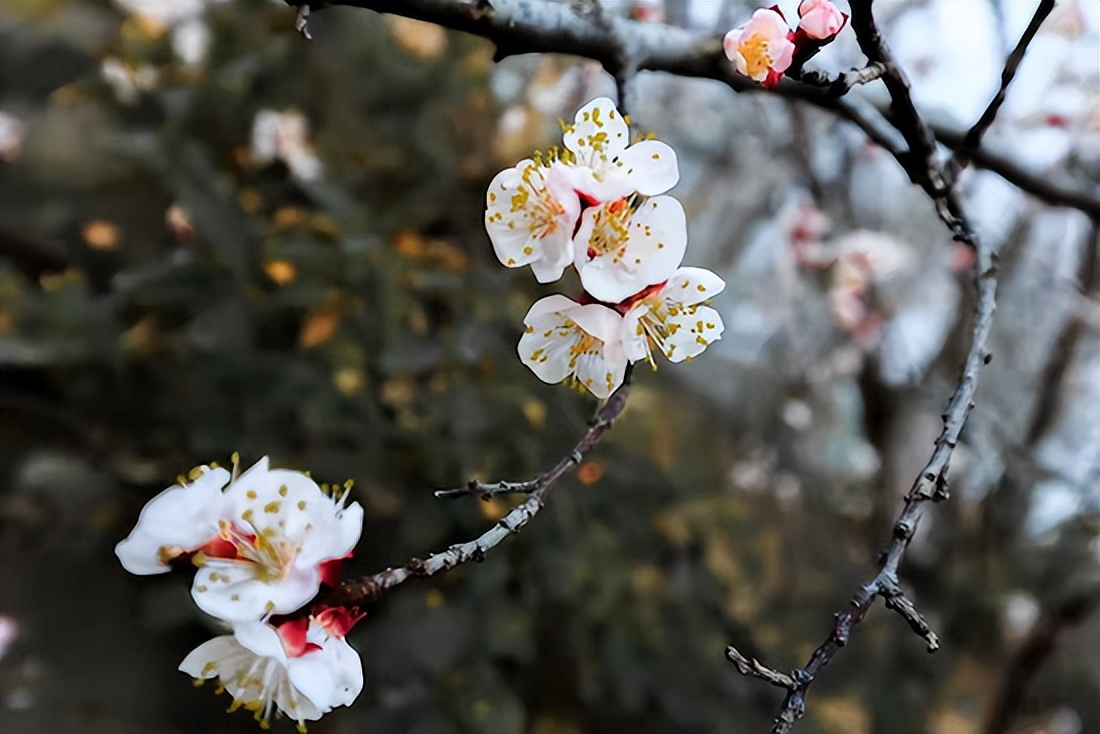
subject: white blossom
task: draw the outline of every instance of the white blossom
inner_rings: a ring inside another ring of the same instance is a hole
[[[252,712],[265,729],[276,709],[298,723],[300,732],[305,730],[304,722],[316,720],[336,706],[351,704],[363,688],[363,673],[358,655],[342,636],[330,635],[316,620],[309,620],[307,629],[294,622],[284,624],[277,628],[262,622],[235,623],[232,635],[220,636],[200,645],[181,662],[179,669],[200,681],[215,678],[234,700],[230,710],[243,707]]]
[[[552,295],[538,301],[531,307],[524,320],[526,328],[518,346],[520,359],[544,382],[557,383],[570,378],[599,398],[606,398],[623,383],[627,362],[622,343],[622,318],[616,311],[599,304],[581,305],[562,295]]]
[[[723,334],[724,326],[718,311],[703,303],[722,291],[725,284],[719,276],[704,268],[686,267],[677,270],[666,282],[646,291],[635,300],[622,318],[624,350],[627,357],[632,363],[643,359],[653,363],[652,353],[654,348],[662,352],[671,362],[680,362],[698,355]]]
[[[118,544],[116,552],[125,569],[136,574],[153,574],[168,571],[173,560],[190,558],[199,568],[192,586],[192,597],[203,611],[225,621],[252,621],[273,613],[287,613],[297,610],[317,593],[328,566],[349,556],[361,533],[363,510],[357,502],[345,507],[347,489],[326,493],[304,473],[270,468],[266,457],[234,481],[225,469],[204,467],[192,471],[191,481],[164,491],[146,505],[129,537]]]
[[[278,111],[266,109],[258,112],[254,120],[251,141],[251,155],[254,161],[261,164],[279,160],[285,163],[292,175],[304,181],[318,180],[324,173],[323,163],[318,159],[308,142],[309,125],[305,116],[296,110]]]
[[[670,277],[682,261],[687,245],[686,216],[678,200],[667,195],[646,199],[636,197],[621,199],[586,209],[574,239],[574,261],[585,290],[598,300],[608,303],[617,303],[649,286],[663,281]]]
[[[267,615],[293,612],[312,598],[320,587],[324,563],[347,558],[357,542],[362,529],[363,511],[358,502],[344,508],[347,492],[327,494],[309,477],[299,472],[269,468],[266,457],[234,481],[228,492],[232,499],[232,515],[220,518],[217,527],[217,537],[226,543],[231,553],[197,556],[194,561],[200,566],[192,587],[192,595],[197,605],[208,614],[227,621],[255,620]]]
[[[600,96],[577,111],[573,125],[567,127],[563,137],[564,146],[572,154],[573,164],[577,169],[576,188],[593,203],[610,201],[636,192],[646,196],[663,195],[679,181],[678,165],[675,153],[667,144],[653,140],[643,140],[630,145],[628,124],[611,100]]]
[[[565,164],[556,161],[547,166],[526,158],[516,166],[501,172],[491,182],[486,195],[485,225],[498,259],[509,268],[530,265],[539,282],[550,282],[558,279],[573,260],[572,237],[580,209],[580,201],[574,189],[574,174]]]

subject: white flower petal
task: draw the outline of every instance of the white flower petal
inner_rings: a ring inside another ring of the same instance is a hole
[[[211,559],[196,573],[191,593],[196,604],[201,610],[214,617],[229,622],[255,621],[270,614],[286,614],[297,610],[315,596],[320,587],[320,572],[316,566],[305,567],[291,566],[277,582],[268,582],[258,578],[259,565],[252,563]]]
[[[233,635],[236,640],[243,648],[260,657],[272,657],[283,663],[287,662],[287,656],[281,639],[277,631],[271,625],[260,622],[246,622],[233,625]]]
[[[222,489],[231,477],[225,469],[201,467],[202,474],[190,483],[164,490],[145,505],[131,534],[116,546],[115,552],[124,568],[131,573],[142,575],[162,573],[170,570],[159,553],[162,548],[183,552],[194,550],[217,535],[217,520],[225,514],[228,502]]]
[[[670,322],[679,325],[678,329],[668,337],[664,345],[664,353],[670,361],[677,363],[702,353],[707,346],[720,338],[724,330],[724,325],[718,312],[709,306],[696,306],[694,310],[682,311],[676,316],[670,318]]]
[[[592,352],[583,352],[577,356],[575,371],[576,380],[583,385],[597,398],[606,399],[621,385],[624,379],[627,360],[621,343],[617,341],[604,345],[601,350]]]
[[[641,320],[643,315],[648,314],[649,306],[643,303],[633,308],[624,315],[622,325],[624,355],[632,363],[650,358],[650,349],[647,335]]]
[[[665,143],[653,140],[645,140],[632,145],[611,161],[606,175],[607,179],[622,179],[629,183],[630,187],[623,195],[631,190],[647,196],[654,196],[665,193],[675,185],[679,179],[677,158],[672,148]]]
[[[666,299],[685,305],[691,305],[703,302],[717,295],[724,289],[725,283],[718,275],[708,269],[693,267],[684,267],[678,269],[669,280],[665,288]]]
[[[572,376],[598,397],[606,397],[621,384],[625,372],[626,360],[620,341],[621,317],[613,310],[598,304],[580,305],[563,296],[555,295],[540,300],[533,305],[525,319],[527,328],[519,343],[518,349],[521,360],[544,382],[557,383]]]
[[[571,348],[575,340],[574,330],[566,325],[567,317],[559,313],[532,316],[530,312],[524,322],[528,325],[525,332],[521,337],[517,349],[520,359],[544,382],[552,384],[560,382],[570,375],[572,370],[569,365]],[[536,306],[548,299],[543,299],[535,304]]]
[[[563,136],[563,141],[566,148],[575,154],[578,164],[596,168],[595,161],[606,161],[623,151],[629,143],[629,130],[624,119],[610,98],[600,97],[589,102],[576,113],[574,124]]]
[[[361,537],[364,514],[362,506],[355,502],[334,515],[325,527],[316,527],[304,538],[296,564],[304,566],[313,566],[326,561],[343,558],[351,552]]]
[[[209,679],[218,675],[217,668],[210,664],[220,661],[231,660],[236,657],[249,657],[248,651],[242,648],[233,635],[226,635],[214,638],[204,643],[187,655],[177,668],[181,671],[197,679]]]
[[[362,666],[357,652],[342,638],[329,638],[323,644],[321,649],[290,660],[288,665],[290,682],[323,713],[337,706],[351,704],[362,690],[364,681]]]

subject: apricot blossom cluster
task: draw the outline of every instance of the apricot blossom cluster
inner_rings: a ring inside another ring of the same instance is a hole
[[[557,281],[571,264],[577,270],[583,290],[576,301],[558,293],[538,300],[528,311],[518,349],[521,360],[545,383],[568,380],[605,399],[623,383],[627,365],[644,359],[652,363],[655,349],[675,363],[694,357],[722,335],[723,325],[719,314],[705,302],[723,289],[723,280],[708,270],[681,266],[687,243],[686,217],[681,202],[665,193],[680,180],[675,151],[660,141],[645,139],[630,141],[629,122],[609,99],[600,97],[578,110],[572,125],[564,125],[563,147],[524,161],[496,175],[486,193],[485,225],[498,259],[507,267],[530,266],[539,283]]]
[[[315,720],[337,705],[349,705],[363,688],[363,675],[358,655],[344,637],[362,615],[342,608],[314,608],[298,614],[317,594],[322,584],[338,581],[341,562],[349,557],[362,532],[363,510],[359,503],[346,504],[350,485],[322,488],[304,473],[270,468],[266,457],[239,476],[217,466],[200,466],[146,503],[132,532],[114,549],[125,570],[138,575],[159,574],[182,568],[197,567],[190,594],[200,609],[229,627],[231,633],[208,641],[191,652],[178,667],[199,681],[218,677],[220,690],[228,691],[234,700],[231,710],[245,706],[265,728],[272,716],[288,716],[304,731],[306,721]]]
[[[727,58],[734,63],[738,72],[753,79],[768,88],[774,87],[796,58],[807,59],[833,40],[846,24],[848,16],[829,0],[803,0],[798,7],[799,22],[794,30],[790,29],[781,10],[776,6],[756,10],[749,21],[729,31],[724,38],[723,45]]]

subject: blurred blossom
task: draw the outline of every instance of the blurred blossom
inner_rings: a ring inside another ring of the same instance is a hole
[[[307,141],[309,129],[309,123],[303,114],[295,110],[281,112],[266,109],[258,112],[255,118],[252,131],[251,152],[254,161],[263,164],[278,160],[283,161],[295,177],[305,181],[318,180],[323,174],[324,170],[322,162],[317,158]]]
[[[208,6],[223,3],[228,0],[116,0],[114,1],[132,15],[152,21],[171,30],[173,49],[184,63],[193,66],[200,64],[205,59],[211,40],[209,28],[203,17]]]
[[[1037,483],[1032,492],[1030,506],[1027,513],[1025,527],[1027,535],[1041,543],[1053,542],[1056,530],[1079,514],[1082,508],[1082,494],[1079,488],[1061,480],[1051,479]]]
[[[22,120],[9,113],[0,111],[0,160],[10,162],[16,159],[21,153],[25,126]]]
[[[630,17],[635,20],[646,22],[659,23],[665,23],[664,0],[633,0],[630,6]]]
[[[1002,622],[1005,633],[1011,643],[1016,644],[1029,632],[1041,613],[1040,605],[1033,595],[1021,590],[1017,590],[1009,593],[1005,599],[1002,611]]]
[[[853,232],[830,243],[836,259],[832,269],[829,298],[835,320],[845,330],[858,334],[865,334],[869,328],[877,331],[876,323],[878,316],[868,298],[871,287],[899,274],[913,265],[915,260],[911,250],[904,244],[892,237],[883,233],[864,230]]]
[[[220,3],[227,0],[115,0],[116,4],[132,14],[145,16],[168,26],[191,20],[204,14],[208,5]]]
[[[172,38],[173,49],[183,62],[190,66],[196,66],[202,63],[205,58],[211,43],[211,33],[207,23],[200,19],[190,19],[178,25],[173,31]]]
[[[976,121],[996,89],[1004,59],[996,33],[998,25],[991,5],[984,3],[963,3],[946,0],[936,0],[926,5],[909,8],[884,30],[900,65],[906,69],[911,81],[915,102],[948,117],[953,124],[968,125]]]
[[[1100,70],[1095,61],[1100,50],[1100,40],[1095,23],[1095,3],[1060,3],[1040,29],[1018,69],[1001,112],[987,137],[991,144],[1009,150],[1026,165],[1046,169],[1064,160],[1072,152],[1092,162],[1100,158],[1097,124],[1100,119]],[[991,4],[939,1],[906,10],[887,30],[898,60],[909,72],[916,101],[948,116],[950,123],[961,126],[974,123],[998,86],[1005,51],[995,30],[1000,27]],[[1005,3],[1007,34],[1012,45],[1032,16],[1033,4]]]
[[[160,79],[158,70],[150,66],[145,65],[134,67],[114,57],[108,57],[103,60],[101,66],[101,75],[112,89],[117,100],[124,104],[132,104],[136,102],[141,93],[150,91],[156,87]]]
[[[0,615],[0,661],[4,658],[9,648],[19,635],[19,627],[14,618],[6,615]]]

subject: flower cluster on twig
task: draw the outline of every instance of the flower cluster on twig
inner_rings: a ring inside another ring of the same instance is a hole
[[[528,312],[518,349],[521,360],[544,382],[555,383],[568,379],[600,398],[608,398],[623,382],[628,365],[644,359],[654,365],[654,349],[675,363],[693,358],[721,336],[724,327],[718,312],[704,303],[725,288],[719,276],[703,268],[680,267],[687,245],[686,217],[679,201],[665,194],[680,178],[674,150],[660,141],[643,139],[630,144],[628,121],[608,98],[597,98],[578,110],[573,124],[564,125],[563,146],[498,173],[487,190],[485,224],[498,259],[508,267],[530,266],[539,282],[555,282],[571,264],[576,268],[584,291],[577,300],[554,294],[537,301]]]

